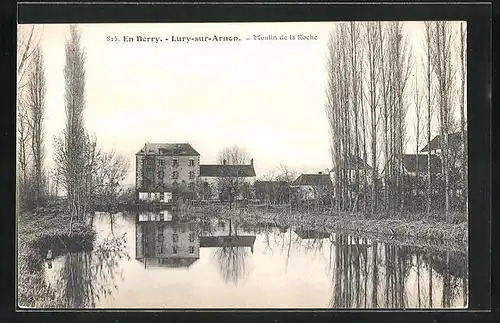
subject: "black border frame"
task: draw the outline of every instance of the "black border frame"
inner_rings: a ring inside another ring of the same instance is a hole
[[[96,3],[92,4],[39,4],[27,3],[19,4],[19,23],[67,23],[158,22],[185,22],[318,21],[375,20],[464,20],[468,21],[468,106],[469,170],[469,214],[473,214],[469,219],[469,310],[424,310],[420,311],[396,310],[322,310],[312,312],[308,310],[294,310],[293,314],[300,320],[315,318],[336,318],[359,320],[360,316],[403,318],[402,312],[412,312],[416,318],[430,317],[434,320],[445,317],[456,319],[470,316],[459,313],[491,309],[491,182],[491,105],[492,75],[491,48],[492,32],[491,27],[492,5],[488,3],[463,3],[445,4],[441,3],[383,4],[340,3],[336,4],[315,3],[299,4],[228,3],[224,4],[131,4]],[[15,218],[7,215],[15,213],[15,161],[5,156],[15,156],[15,108],[2,110],[7,116],[2,118],[3,125],[10,120],[14,120],[14,124],[8,124],[3,134],[11,144],[3,157],[2,178],[8,181],[2,188],[7,205],[3,218],[2,233],[13,233],[12,247],[3,244],[9,254],[13,250],[14,269],[16,264],[15,241]],[[5,52],[10,60],[10,68],[4,70],[13,78],[9,89],[11,96],[3,96],[2,101],[11,99],[4,105],[15,107],[15,72],[16,16],[9,18],[9,27],[13,27],[14,35],[0,40],[9,42]],[[97,318],[104,311],[107,318],[113,311],[121,317],[135,319],[142,315],[141,309],[116,313],[117,309],[82,313],[82,318]],[[249,317],[259,321],[264,313],[275,315],[275,321],[288,315],[288,310],[268,310],[261,312],[254,310],[244,310],[237,317]],[[167,319],[184,311],[160,310],[162,318]],[[197,316],[203,312],[212,314],[216,311],[187,310],[186,318]],[[11,285],[2,284],[2,292],[12,287],[16,293],[15,278]],[[230,318],[234,316],[236,310],[223,310],[223,315]],[[16,315],[18,319],[26,319],[31,313],[23,312]],[[17,306],[11,297],[9,309],[16,310]],[[156,318],[158,314],[147,311],[144,315]],[[40,313],[40,319],[49,313]],[[6,299],[3,292],[2,301]]]

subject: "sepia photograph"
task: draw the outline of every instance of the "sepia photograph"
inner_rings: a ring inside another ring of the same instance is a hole
[[[251,309],[255,308],[332,309],[466,309],[469,305],[468,214],[467,21],[347,21],[337,22],[137,23],[18,24],[17,55],[17,172],[16,185],[17,305],[23,309]]]

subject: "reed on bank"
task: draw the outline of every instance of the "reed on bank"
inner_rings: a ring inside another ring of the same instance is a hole
[[[88,224],[74,223],[71,235],[69,231],[70,216],[59,204],[41,208],[31,212],[24,212],[19,214],[17,221],[17,242],[18,260],[17,264],[18,286],[18,305],[24,307],[44,307],[44,302],[50,299],[51,291],[43,280],[43,266],[47,251],[51,249],[52,257],[65,252],[91,250],[95,239],[95,232]]]
[[[281,208],[270,209],[266,208],[250,207],[235,209],[230,209],[222,205],[191,207],[184,210],[184,214],[194,214],[198,216],[216,217],[224,219],[236,219],[247,222],[267,222],[287,226],[304,226],[318,230],[337,231],[356,233],[368,233],[393,237],[401,237],[434,240],[446,240],[455,241],[466,245],[468,241],[468,224],[464,215],[459,213],[453,215],[454,222],[448,222],[439,214],[375,214],[368,217],[361,214],[342,212],[331,213],[330,211],[305,212]]]

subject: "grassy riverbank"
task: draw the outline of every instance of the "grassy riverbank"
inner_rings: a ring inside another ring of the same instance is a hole
[[[467,218],[460,214],[453,214],[453,218],[458,220],[453,223],[449,223],[443,220],[441,215],[414,214],[398,215],[375,215],[367,218],[360,214],[319,212],[301,213],[294,211],[276,209],[272,210],[252,208],[246,208],[230,210],[223,206],[199,208],[194,208],[189,211],[202,216],[214,216],[224,219],[234,219],[249,223],[255,222],[276,224],[281,226],[302,226],[319,231],[353,233],[374,236],[384,236],[390,239],[413,239],[456,243],[466,246],[468,239],[468,222],[459,219]]]
[[[33,212],[25,212],[19,214],[17,227],[18,231],[18,301],[19,306],[34,307],[44,307],[45,303],[51,298],[51,291],[45,284],[43,280],[43,262],[48,250],[51,249],[54,257],[63,252],[71,251],[90,250],[92,248],[95,237],[95,233],[89,226],[76,223],[73,226],[73,233],[69,236],[69,229],[70,217],[64,212],[62,207],[55,205],[56,206],[45,207]]]

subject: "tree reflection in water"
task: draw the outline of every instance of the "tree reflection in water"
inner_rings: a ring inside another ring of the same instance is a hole
[[[218,248],[214,254],[219,271],[224,282],[227,283],[231,282],[237,284],[243,280],[248,276],[248,260],[250,252],[248,247],[237,246],[230,243],[227,243]],[[232,220],[229,220],[229,237],[238,236],[238,223],[232,223]]]
[[[369,243],[366,239],[356,238],[337,234],[330,250],[333,292],[330,301],[330,306],[334,308],[358,308],[362,307],[407,308],[434,307],[453,307],[457,299],[463,299],[463,307],[467,302],[467,263],[465,254],[449,252],[434,252],[430,254],[424,250],[415,247],[380,244],[376,242]],[[439,303],[433,302],[433,296],[440,299]]]
[[[223,279],[225,283],[231,282],[235,284],[239,283],[243,279],[247,277],[247,261],[249,253],[248,249],[244,247],[225,246],[220,248],[216,252],[216,257],[220,272]]]
[[[122,259],[131,260],[126,247],[126,239],[125,234],[118,237],[108,237],[91,252],[87,252],[69,253],[63,256],[62,262],[62,266],[59,271],[55,273],[55,281],[52,285],[55,295],[53,302],[56,306],[64,308],[93,308],[102,297],[106,297],[112,294],[118,287],[115,283],[117,278],[123,279],[123,274],[120,269],[119,262]]]

